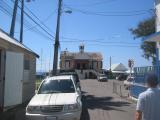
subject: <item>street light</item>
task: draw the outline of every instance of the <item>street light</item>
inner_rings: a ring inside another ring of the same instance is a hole
[[[73,12],[70,10],[67,10],[63,12],[70,14]]]

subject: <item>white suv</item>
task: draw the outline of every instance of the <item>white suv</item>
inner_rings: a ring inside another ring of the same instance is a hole
[[[48,78],[42,81],[42,82],[37,93],[35,95],[31,100],[28,105],[26,109],[26,116],[27,120],[80,120],[81,113],[82,109],[82,105],[81,98],[79,94],[80,93],[75,84],[73,78],[73,76],[68,76],[64,75],[66,76],[56,76]]]

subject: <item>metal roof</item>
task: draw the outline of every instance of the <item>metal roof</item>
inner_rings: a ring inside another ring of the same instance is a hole
[[[102,60],[103,58],[101,53],[99,52],[82,52],[84,53],[78,52],[74,52],[62,51],[61,54],[61,56],[65,56],[67,59],[67,57],[71,57],[73,59],[77,59],[81,60],[82,59],[86,59],[89,60],[87,59],[98,60]]]
[[[123,72],[128,70],[122,63],[118,63],[116,64],[112,64],[111,68],[112,72],[115,71],[123,71]]]
[[[1,28],[0,30],[0,40],[3,40],[7,42],[15,45],[23,49],[24,49],[33,54],[38,58],[39,58],[39,55],[34,52],[23,44],[19,42],[19,41],[14,38],[10,37],[8,33],[4,32]]]
[[[156,33],[150,35],[144,38],[143,41],[150,42],[160,42],[160,32],[156,32]]]

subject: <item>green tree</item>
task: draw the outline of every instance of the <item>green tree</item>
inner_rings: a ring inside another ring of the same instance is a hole
[[[142,40],[141,49],[143,50],[143,54],[142,56],[147,59],[147,60],[152,59],[152,63],[155,64],[156,56],[156,43],[152,42],[144,42],[143,39],[147,36],[152,34],[156,32],[155,29],[155,17],[150,17],[152,18],[145,19],[145,20],[140,22],[137,26],[138,27],[129,29],[133,35],[134,37],[134,39],[136,39],[140,38]]]

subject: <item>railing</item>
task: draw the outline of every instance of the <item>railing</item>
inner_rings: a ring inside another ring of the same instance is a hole
[[[160,82],[160,66],[149,66],[145,67],[138,67],[134,68],[134,72],[135,80],[136,83],[140,83],[145,84],[146,83],[145,79],[144,79],[147,73],[152,72],[156,74],[157,74],[159,80]]]
[[[130,91],[131,95],[132,96],[136,98],[138,98],[139,94],[146,90],[147,89],[146,82],[148,81],[145,81],[145,77],[147,73],[151,72],[155,73],[158,77],[159,82],[160,80],[160,66],[148,66],[146,67],[138,67],[134,68],[134,82],[133,86],[132,86]]]

